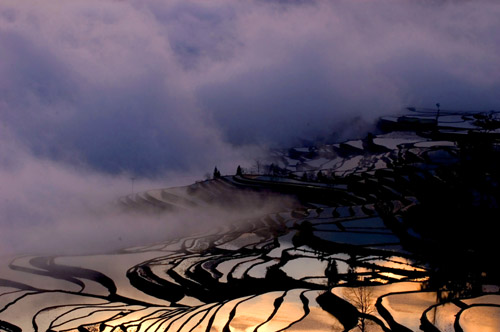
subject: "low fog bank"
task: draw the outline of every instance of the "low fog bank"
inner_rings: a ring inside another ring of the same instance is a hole
[[[0,195],[0,254],[54,252],[74,252],[90,250],[94,248],[115,248],[121,231],[127,228],[127,220],[123,218],[108,218],[113,201],[125,193],[130,193],[131,183],[126,174],[113,176],[100,174],[82,166],[60,164],[45,158],[34,157],[26,147],[11,140],[3,133],[0,148],[0,181],[2,188]],[[151,186],[153,184],[142,181],[137,187]]]
[[[0,135],[0,182],[2,186],[0,193],[0,256],[19,254],[47,254],[45,255],[104,253],[139,245],[146,245],[196,233],[201,233],[234,223],[244,223],[245,219],[260,216],[290,204],[288,198],[253,195],[243,195],[239,205],[216,204],[191,209],[160,213],[148,213],[139,209],[131,210],[118,203],[119,198],[130,194],[152,189],[183,185],[196,181],[191,175],[183,173],[170,173],[162,178],[150,179],[136,178],[133,174],[125,173],[114,175],[100,173],[88,168],[85,164],[77,165],[58,163],[46,158],[36,157],[29,153],[29,149],[9,137],[4,129]]]

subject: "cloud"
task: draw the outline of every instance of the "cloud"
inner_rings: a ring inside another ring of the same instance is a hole
[[[499,89],[500,46],[497,34],[493,33],[500,26],[495,18],[500,6],[493,2],[451,2],[335,1],[301,5],[278,5],[267,2],[250,10],[242,10],[241,17],[234,25],[241,45],[233,58],[219,65],[225,69],[215,70],[207,75],[207,82],[197,87],[199,98],[214,115],[226,135],[233,142],[250,142],[261,139],[275,141],[286,145],[293,135],[309,136],[338,129],[338,122],[358,115],[370,122],[384,113],[392,113],[407,105],[430,106],[437,102],[450,109],[488,109],[498,107],[499,97],[494,91]],[[237,121],[241,116],[245,121]]]
[[[443,109],[498,110],[500,83],[500,4],[496,1],[312,1],[168,1],[152,0],[138,1],[86,0],[64,1],[24,1],[0,0],[0,178],[4,190],[0,198],[1,226],[10,229],[3,238],[3,246],[16,247],[17,233],[36,241],[38,230],[68,228],[59,234],[92,234],[94,225],[107,225],[101,211],[92,219],[85,211],[94,211],[101,202],[107,202],[129,191],[131,176],[138,177],[143,189],[166,186],[176,177],[188,183],[217,166],[224,173],[232,173],[238,164],[248,164],[262,154],[262,147],[277,146],[288,147],[300,140],[336,134],[338,139],[360,134],[382,114],[393,113],[406,106],[431,106],[440,101]],[[118,229],[113,217],[107,235]]]
[[[4,10],[0,46],[2,61],[0,65],[2,113],[0,120],[18,136],[34,153],[57,160],[73,162],[85,162],[99,170],[115,174],[125,170],[144,176],[155,175],[167,170],[185,170],[212,167],[215,162],[226,159],[238,158],[197,106],[183,76],[182,70],[174,59],[167,37],[157,30],[159,22],[152,21],[149,14],[135,9],[126,3],[76,2],[60,6],[50,0],[46,6],[37,4],[32,7],[14,4]],[[51,16],[56,8],[61,15]]]
[[[157,174],[170,169],[203,169],[221,161],[248,155],[240,145],[271,144],[285,146],[301,138],[330,134],[356,116],[372,123],[380,114],[394,112],[407,105],[427,106],[439,101],[445,108],[488,109],[498,107],[500,44],[497,35],[499,6],[496,2],[440,1],[405,2],[379,1],[294,2],[264,1],[234,2],[222,0],[210,2],[121,1],[23,2],[4,1],[0,14],[1,35],[0,96],[2,111],[0,118],[34,153],[58,160],[85,162],[99,170],[111,173],[127,170],[141,175]]]

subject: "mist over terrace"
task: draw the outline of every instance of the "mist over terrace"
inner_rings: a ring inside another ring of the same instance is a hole
[[[375,1],[297,2],[263,1],[235,2],[223,0],[208,2],[198,1],[47,1],[41,2],[0,0],[0,137],[1,225],[21,230],[17,234],[36,234],[37,229],[54,225],[84,210],[130,192],[132,177],[137,190],[193,183],[216,166],[225,174],[234,173],[237,165],[250,165],[270,147],[290,147],[303,141],[332,136],[338,139],[365,134],[380,115],[395,112],[408,105],[432,106],[439,101],[443,108],[487,110],[498,108],[500,80],[499,4],[494,1]],[[13,244],[17,236],[4,235]]]
[[[500,324],[500,276],[495,225],[500,197],[500,3],[496,0],[340,0],[336,1],[124,0],[0,0],[0,331],[288,331],[457,331],[496,330]]]

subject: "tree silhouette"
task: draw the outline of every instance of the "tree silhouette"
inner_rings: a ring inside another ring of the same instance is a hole
[[[359,321],[357,327],[363,332],[367,331],[367,326],[370,322],[366,320],[368,315],[369,315],[375,311],[375,300],[371,288],[366,286],[355,287],[345,288],[343,292],[344,297],[360,312]]]
[[[327,278],[328,282],[328,286],[331,287],[335,286],[338,282],[339,281],[339,277],[337,265],[336,260],[332,259],[330,259],[329,258],[327,267],[325,271],[325,275]]]
[[[323,182],[325,181],[325,177],[321,170],[319,170],[317,174],[317,179],[319,182]]]
[[[308,181],[309,179],[308,174],[305,172],[304,172],[301,178],[301,181]]]
[[[213,176],[213,178],[216,179],[221,177],[221,173],[220,172],[217,168],[216,166],[214,169]]]

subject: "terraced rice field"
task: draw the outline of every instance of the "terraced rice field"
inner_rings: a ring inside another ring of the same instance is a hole
[[[384,119],[396,127],[402,123],[404,131],[386,133],[364,139],[317,147],[299,148],[275,153],[272,169],[266,174],[225,176],[186,187],[154,190],[124,197],[119,202],[124,208],[163,215],[188,210],[202,211],[206,207],[231,207],[232,211],[244,206],[246,201],[265,201],[267,197],[286,196],[285,200],[268,211],[215,227],[203,233],[98,255],[41,257],[37,256],[16,257],[1,263],[6,267],[0,270],[0,330],[9,331],[189,331],[498,331],[500,326],[500,281],[492,259],[497,254],[456,241],[464,233],[450,229],[432,228],[423,218],[426,206],[450,208],[447,198],[435,199],[434,193],[463,190],[455,184],[464,182],[460,174],[469,155],[464,156],[465,137],[484,135],[493,151],[497,151],[497,132],[484,126],[494,120],[493,115],[484,114],[448,115],[444,114],[435,128],[408,127],[408,120]],[[490,186],[476,199],[497,202],[498,173],[488,171],[481,175]],[[445,264],[449,257],[458,257],[463,260],[463,269],[456,269],[457,275],[465,271],[468,279],[454,278],[456,263]],[[440,232],[455,234],[452,240],[439,240]],[[490,203],[488,212],[495,212],[498,206]],[[472,268],[466,267],[469,260],[478,263]],[[476,258],[486,253],[492,254],[483,260]]]

